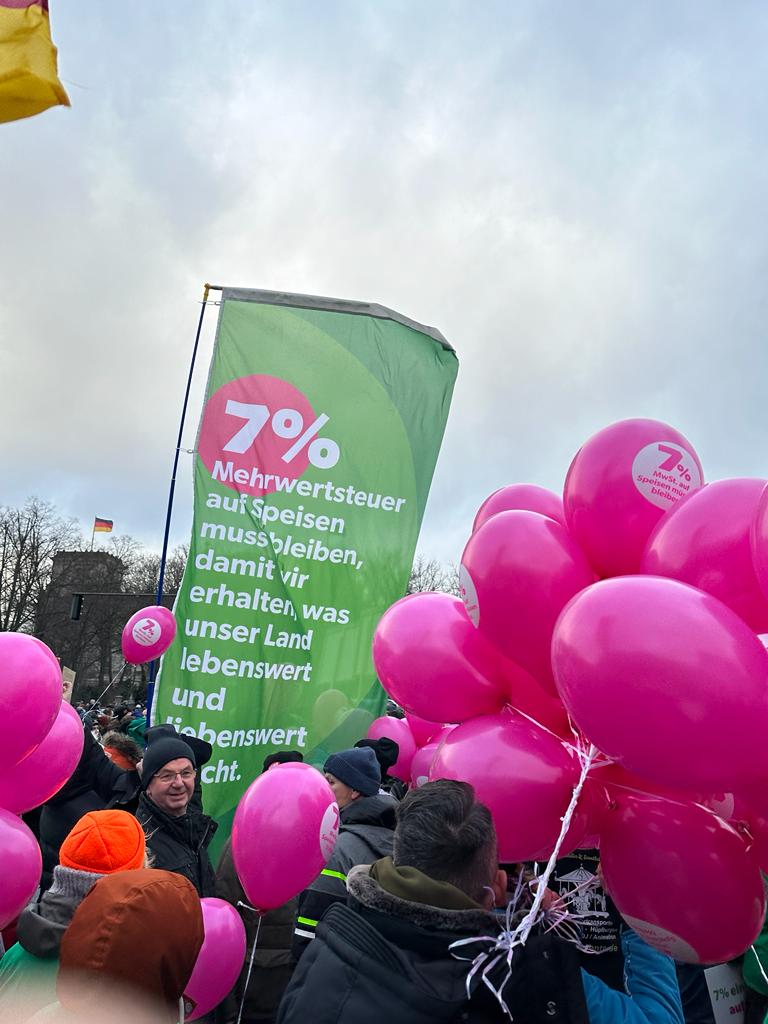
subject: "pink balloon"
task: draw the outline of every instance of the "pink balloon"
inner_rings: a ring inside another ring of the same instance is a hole
[[[514,484],[500,488],[488,497],[478,510],[473,524],[472,533],[476,532],[488,519],[502,511],[525,510],[539,513],[553,519],[565,528],[566,524],[562,498],[550,490],[535,484]]]
[[[195,1020],[203,1016],[219,1004],[231,991],[242,969],[246,952],[246,932],[242,920],[234,907],[223,899],[204,897],[201,902],[204,930],[204,940],[184,994],[196,1003],[194,1010],[186,1019]]]
[[[648,943],[679,960],[690,963],[720,963],[743,954],[760,932],[767,909],[759,867],[747,854],[747,846],[738,832],[701,806],[625,791],[601,832],[601,869],[607,888],[626,922]]]
[[[11,767],[31,753],[51,729],[58,714],[62,698],[62,679],[60,667],[51,651],[37,639],[22,633],[4,632],[0,634],[0,770]]]
[[[435,744],[439,747],[450,734],[454,731],[457,726],[453,725],[449,725],[443,727],[432,739],[430,742]]]
[[[641,572],[680,580],[716,596],[746,621],[755,632],[768,632],[768,600],[759,583],[752,558],[750,535],[766,480],[739,478],[713,482],[682,500],[664,515],[650,537],[641,562]]]
[[[523,667],[547,690],[555,693],[550,654],[552,632],[559,613],[573,596],[594,581],[594,574],[585,557],[568,533],[559,523],[537,513],[517,510],[499,513],[485,523],[470,539],[463,553],[460,571],[462,594],[469,617],[480,632],[505,656]]]
[[[408,782],[411,777],[411,763],[416,752],[416,743],[406,720],[394,718],[389,716],[383,716],[376,719],[370,726],[366,735],[368,739],[378,739],[386,737],[396,742],[399,747],[399,754],[397,762],[389,769],[389,774],[398,779]]]
[[[16,918],[32,897],[40,881],[42,869],[42,859],[40,849],[32,832],[19,817],[7,810],[0,808],[0,862],[3,872],[3,883],[0,887],[0,928],[4,928]]]
[[[261,775],[248,787],[235,812],[232,834],[232,850],[235,869],[251,905],[261,911],[277,908],[302,891],[318,876],[334,849],[339,827],[339,810],[330,787],[322,774],[308,763],[295,762],[281,765]]]
[[[750,531],[750,541],[753,566],[764,595],[768,596],[768,486],[766,486],[761,495],[756,513]]]
[[[501,672],[508,689],[508,702],[516,710],[533,719],[541,725],[560,736],[572,741],[573,737],[566,710],[559,697],[553,696],[544,690],[531,675],[519,666],[500,655]]]
[[[170,646],[175,638],[177,629],[175,618],[170,610],[162,606],[148,606],[135,613],[127,622],[122,633],[122,651],[126,661],[130,664],[143,664],[159,658]]]
[[[631,419],[618,422],[596,433],[586,442],[573,459],[565,483],[563,498],[568,527],[600,577],[608,577],[637,572],[645,545],[652,530],[664,513],[679,500],[702,485],[703,473],[698,457],[686,438],[667,424],[650,419]]]
[[[739,831],[750,845],[750,852],[763,871],[768,871],[768,794],[764,779],[760,784],[748,786],[738,792],[712,795],[700,801]]]
[[[61,674],[61,666],[59,660],[52,650],[42,641],[39,638],[30,636],[30,639],[34,641],[34,642],[45,655],[51,663],[53,667],[60,676]]]
[[[438,733],[442,728],[442,724],[426,720],[414,714],[408,713],[405,718],[418,748],[422,747],[429,743],[432,737]]]
[[[387,693],[408,712],[446,722],[456,722],[501,709],[504,700],[495,653],[472,626],[460,599],[444,593],[419,593],[402,598],[387,610],[377,626],[373,641],[373,658],[378,677]]]
[[[444,741],[435,756],[430,774],[432,780],[445,778],[468,782],[475,788],[477,798],[487,805],[493,816],[499,844],[499,859],[505,863],[535,859],[545,850],[551,850],[561,830],[561,819],[569,804],[579,773],[576,763],[558,739],[528,720],[508,711],[496,715],[479,717],[456,727]],[[584,833],[585,822],[579,835],[575,828],[562,851],[563,855],[576,848]]]
[[[411,763],[411,783],[414,788],[418,788],[429,781],[431,768],[436,754],[441,744],[432,742],[425,745],[417,750]]]
[[[0,806],[19,815],[41,805],[56,793],[65,784],[76,768],[82,753],[84,738],[83,725],[76,711],[67,703],[62,700],[58,714],[51,729],[38,746],[20,762],[0,773]]]
[[[572,600],[558,621],[553,638],[553,662],[559,693],[574,722],[599,749],[631,771],[665,785],[703,791],[735,788],[768,775],[768,654],[757,637],[737,615],[712,596],[675,580],[638,576],[599,582]]]

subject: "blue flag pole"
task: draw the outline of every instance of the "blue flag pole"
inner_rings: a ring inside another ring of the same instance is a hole
[[[162,551],[160,564],[156,597],[156,604],[160,605],[162,601],[164,581],[177,471],[191,387],[202,328],[210,290],[221,291],[221,287],[205,283],[203,297],[190,363],[182,409],[170,483]],[[157,664],[153,659],[149,666],[149,676],[147,692],[146,714],[147,726],[151,725],[151,713],[154,693]]]

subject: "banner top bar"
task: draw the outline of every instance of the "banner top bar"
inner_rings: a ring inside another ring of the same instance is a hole
[[[448,351],[456,352],[438,329],[418,323],[408,317],[380,304],[318,296],[254,289],[233,288],[221,286],[223,300],[240,301],[368,316],[393,321],[420,332],[433,339]],[[220,290],[217,286],[210,286],[212,290]]]

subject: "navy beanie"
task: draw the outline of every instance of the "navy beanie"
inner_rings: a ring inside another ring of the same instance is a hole
[[[381,771],[375,753],[370,747],[348,749],[332,754],[325,763],[323,770],[333,775],[341,782],[365,796],[372,796],[378,793],[381,782]]]
[[[142,766],[141,787],[145,790],[154,776],[168,763],[179,758],[188,758],[191,762],[193,767],[197,767],[194,753],[190,746],[180,738],[167,736],[162,736],[148,743],[144,756]]]

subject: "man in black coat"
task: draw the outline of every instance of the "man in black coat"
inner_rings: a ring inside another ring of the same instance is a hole
[[[196,778],[196,761],[192,748],[181,738],[161,736],[148,742],[142,766],[142,789],[137,816],[145,832],[147,849],[152,854],[152,867],[182,874],[191,881],[201,897],[214,896],[216,888],[214,871],[208,853],[208,847],[217,827],[214,821],[191,804]]]
[[[332,789],[340,810],[340,829],[334,852],[319,876],[300,896],[293,945],[294,956],[298,958],[314,936],[317,923],[332,904],[347,900],[346,879],[350,869],[359,864],[369,864],[392,852],[397,802],[388,794],[379,792],[381,773],[375,751],[367,747],[349,749],[332,754],[325,763],[324,774]]]
[[[499,928],[490,911],[495,900],[503,901],[507,875],[498,869],[495,833],[488,808],[476,801],[470,785],[443,779],[411,792],[399,806],[393,856],[353,868],[347,878],[348,904],[335,903],[319,923],[316,936],[302,958],[280,1006],[276,1024],[348,1024],[388,1022],[400,1024],[431,1024],[438,1021],[499,1022],[509,1019],[479,977],[472,986],[472,999],[468,1001],[467,978],[472,959],[486,948],[480,940],[461,950],[458,960],[449,949],[454,942],[497,934]],[[522,951],[504,995],[514,1020],[531,1024],[589,1024],[575,948],[536,935]]]

